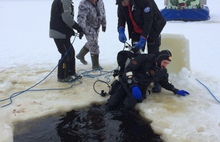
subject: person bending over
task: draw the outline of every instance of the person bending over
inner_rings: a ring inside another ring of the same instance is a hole
[[[158,81],[164,89],[171,91],[175,94],[182,96],[188,95],[189,92],[175,88],[168,80],[168,75],[166,67],[169,65],[172,59],[172,53],[168,50],[163,50],[155,54],[133,54],[129,51],[119,51],[117,58],[120,69],[118,77],[119,79],[114,81],[111,85],[111,90],[109,91],[110,97],[107,102],[108,109],[114,109],[122,107],[129,110],[133,108],[138,102],[142,102],[146,97],[146,92],[151,82]]]

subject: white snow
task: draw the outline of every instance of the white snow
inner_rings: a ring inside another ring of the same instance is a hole
[[[209,0],[207,4],[210,10],[210,20],[198,22],[188,22],[176,21],[168,22],[163,31],[163,34],[180,34],[189,40],[190,69],[183,68],[178,74],[170,74],[170,80],[177,88],[189,91],[191,95],[184,97],[179,97],[165,90],[162,93],[150,95],[145,101],[136,107],[145,118],[152,121],[152,126],[155,132],[161,134],[161,138],[165,141],[170,142],[220,142],[220,133],[220,103],[215,100],[212,94],[220,101],[220,92],[219,88],[220,84],[219,64],[220,58],[219,40],[220,32],[220,23],[219,0]],[[0,100],[8,99],[13,93],[27,89],[43,79],[56,66],[60,56],[52,39],[49,38],[49,27],[50,11],[52,0],[0,0],[0,18],[1,16],[0,29],[1,32],[0,39]],[[0,142],[13,142],[13,123],[20,120],[24,121],[28,119],[39,117],[59,112],[64,112],[79,108],[87,107],[93,102],[102,103],[106,103],[107,97],[101,97],[93,91],[93,84],[96,79],[83,77],[81,85],[74,85],[71,89],[61,90],[33,91],[29,91],[14,97],[10,105],[0,108]],[[114,0],[110,1],[104,0],[107,14],[107,29],[106,33],[100,32],[99,42],[101,50],[100,61],[105,70],[112,70],[117,67],[116,60],[117,52],[123,49],[123,45],[118,41],[117,24],[117,9]],[[56,81],[56,69],[45,81],[31,89],[56,88],[70,87],[70,84],[64,84]],[[89,61],[89,65],[84,66],[77,59],[77,71],[82,69],[91,70],[91,61],[88,54],[85,59]],[[86,41],[84,37],[81,41],[77,38],[73,44],[77,54]],[[163,0],[156,0],[157,4],[160,9],[164,8],[164,4]],[[80,0],[73,0],[75,5],[75,15],[77,15],[77,7]],[[10,99],[0,102],[1,107],[8,104]],[[212,92],[211,93],[201,84],[196,79],[202,82]]]

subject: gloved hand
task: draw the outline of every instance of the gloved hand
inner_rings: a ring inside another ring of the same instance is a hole
[[[119,37],[119,41],[123,43],[125,43],[127,40],[126,36],[124,32],[124,28],[123,27],[119,27],[118,29]]]
[[[79,39],[83,39],[82,38],[84,34],[84,32],[80,32],[79,35]]]
[[[106,30],[106,26],[102,26],[102,31],[105,32]]]
[[[145,38],[142,36],[140,36],[140,39],[138,43],[134,45],[134,48],[141,49],[145,46],[146,42],[146,38]]]
[[[132,87],[132,94],[135,99],[140,100],[141,100],[142,96],[142,94],[138,86],[136,85]]]
[[[184,90],[179,90],[175,93],[182,96],[184,96],[191,94],[190,93]]]
[[[76,31],[72,30],[72,36],[75,36],[75,32]]]
[[[82,28],[75,22],[75,23],[72,27],[78,31],[79,35],[79,39],[83,39],[82,38],[84,34],[84,32]]]
[[[77,30],[79,34],[80,33],[83,32],[83,29],[78,25],[79,24],[75,22],[75,24],[71,27]]]

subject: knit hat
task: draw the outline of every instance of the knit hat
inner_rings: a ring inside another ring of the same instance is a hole
[[[172,55],[170,51],[168,50],[163,50],[159,52],[156,54],[156,62],[160,65],[162,61],[163,60],[167,60],[171,61],[172,59]]]

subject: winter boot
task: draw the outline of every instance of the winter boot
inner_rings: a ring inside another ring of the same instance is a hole
[[[91,54],[92,65],[92,69],[95,70],[102,70],[103,69],[99,64],[99,55]]]
[[[85,60],[84,56],[89,52],[89,48],[88,50],[84,45],[83,47],[80,51],[76,56],[77,60],[78,58],[82,64],[86,65],[89,63]]]
[[[152,87],[152,92],[157,93],[161,92],[161,85],[157,82],[155,80],[154,85],[153,89]]]
[[[76,79],[71,77],[71,76],[66,77],[68,78],[62,79],[58,79],[59,82],[68,83],[70,83],[76,81]]]

